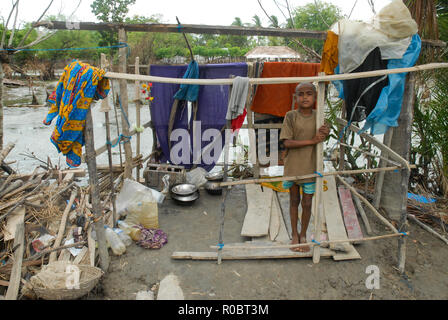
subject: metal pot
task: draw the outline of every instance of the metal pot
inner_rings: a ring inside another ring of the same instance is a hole
[[[175,201],[177,204],[184,205],[190,205],[194,203],[199,197],[199,191],[197,191],[191,195],[181,196],[183,195],[176,195],[173,193],[172,197]]]
[[[183,197],[186,196],[190,196],[194,194],[198,191],[198,189],[195,185],[191,184],[183,183],[185,184],[179,184],[171,188],[171,193],[175,196],[179,197],[179,196]]]
[[[204,186],[204,187],[207,192],[208,193],[214,195],[221,195],[222,193],[222,188],[217,186],[215,186],[215,182],[208,181]]]
[[[223,179],[223,173],[221,172],[216,172],[214,173],[209,173],[204,177],[209,181],[221,182]]]

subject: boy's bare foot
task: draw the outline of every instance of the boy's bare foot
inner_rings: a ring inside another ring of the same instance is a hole
[[[297,251],[302,252],[308,252],[310,251],[310,247],[308,246],[304,246],[296,248],[300,250]],[[299,243],[305,243],[307,242],[306,237],[307,236],[300,236],[300,240]]]
[[[297,235],[292,235],[292,239],[291,243],[292,245],[297,244],[299,244],[299,236]],[[291,251],[298,252],[300,251],[300,247],[294,247],[290,248]]]

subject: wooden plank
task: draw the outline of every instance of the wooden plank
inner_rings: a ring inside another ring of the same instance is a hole
[[[334,176],[330,176],[325,178],[327,188],[322,193],[323,198],[324,212],[329,240],[331,241],[348,239],[347,232],[345,228],[341,211],[338,197],[336,189],[336,182]],[[336,261],[356,259],[361,259],[361,257],[353,245],[348,242],[346,243],[340,243],[330,244],[330,249],[337,250],[339,251],[332,257]]]
[[[328,236],[330,241],[337,240],[341,240],[348,239],[347,233],[345,228],[341,211],[338,197],[336,189],[336,182],[334,176],[330,176],[325,178],[327,189],[322,193],[323,199],[325,219],[326,218]],[[348,251],[349,242],[341,244],[330,245],[330,249],[341,251]]]
[[[59,261],[70,261],[71,255],[70,251],[66,249],[63,249],[60,254],[58,260]]]
[[[287,231],[288,236],[291,241],[292,237],[292,233],[290,216],[289,201],[289,193],[280,192],[276,195],[278,195],[278,199],[280,204],[283,220],[285,226]]]
[[[296,252],[286,248],[277,248],[275,249],[235,249],[223,250],[222,255],[222,260],[233,260],[256,259],[276,259],[299,258],[309,258],[313,256],[312,251],[306,252]],[[217,251],[213,252],[174,252],[170,258],[174,259],[209,260],[217,260]],[[321,248],[321,257],[332,257],[335,253],[329,249]]]
[[[92,226],[93,225],[89,225],[88,230],[88,240],[89,258],[90,264],[91,266],[95,266],[95,251],[96,243],[91,234]]]
[[[272,189],[268,188],[263,188],[263,192],[259,185],[246,185],[247,211],[241,232],[241,236],[254,237],[268,235],[272,199]]]
[[[13,239],[14,239],[17,226],[18,225],[24,222],[24,218],[26,211],[24,206],[18,206],[7,218],[7,222],[3,230],[4,237],[4,241],[9,241]]]
[[[19,245],[17,249],[15,250],[14,255],[14,263],[12,267],[11,276],[10,276],[8,289],[5,296],[5,300],[16,300],[18,295],[21,279],[22,264],[24,251],[25,247],[25,226],[23,222],[17,225],[14,242],[14,246]]]
[[[359,223],[356,213],[356,210],[353,203],[350,190],[343,186],[339,186],[338,191],[343,214],[344,221],[347,232],[349,238],[363,238],[363,236]]]
[[[85,246],[84,245],[81,251],[76,257],[73,262],[73,264],[79,264],[81,262],[88,252],[88,248]]]

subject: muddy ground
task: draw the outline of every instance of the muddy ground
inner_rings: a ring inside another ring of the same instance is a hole
[[[159,218],[160,228],[168,234],[168,244],[159,250],[142,249],[133,243],[122,257],[111,256],[111,264],[108,272],[97,289],[89,295],[86,299],[107,299],[134,300],[138,291],[149,290],[167,275],[173,272],[179,279],[186,300],[205,300],[240,299],[244,300],[359,299],[363,300],[372,299],[448,299],[448,270],[446,266],[448,259],[448,246],[411,222],[407,245],[407,254],[405,275],[401,276],[397,271],[397,239],[387,239],[365,242],[355,246],[363,259],[337,262],[330,258],[321,258],[320,264],[313,264],[312,258],[256,260],[226,260],[220,265],[213,261],[173,260],[170,255],[175,251],[212,251],[208,246],[217,244],[221,196],[211,196],[201,189],[201,197],[191,207],[177,206],[172,200],[166,200],[159,208]],[[224,243],[244,242],[251,238],[240,237],[240,233],[246,210],[246,199],[244,186],[233,187],[228,197],[224,230]],[[365,269],[371,265],[377,265],[380,271],[380,289],[367,289],[365,284],[368,276]],[[374,216],[370,216],[370,222],[375,234],[384,234],[389,232]]]

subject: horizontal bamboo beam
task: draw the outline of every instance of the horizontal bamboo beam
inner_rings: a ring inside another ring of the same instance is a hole
[[[327,35],[325,31],[319,31],[275,28],[241,27],[237,26],[226,26],[206,25],[186,24],[180,26],[176,24],[157,24],[153,23],[135,24],[112,23],[79,22],[61,21],[43,21],[32,24],[36,27],[46,27],[47,29],[68,30],[81,30],[104,31],[118,31],[118,29],[123,28],[127,31],[138,32],[178,33],[180,32],[198,34],[220,34],[246,36],[273,36],[282,37],[303,38],[325,40]],[[422,44],[431,47],[446,47],[446,43],[439,40],[432,40],[422,39]]]
[[[385,75],[420,71],[444,68],[448,68],[448,63],[431,63],[423,65],[406,68],[387,69],[364,72],[351,73],[347,74],[339,74],[322,76],[302,77],[285,77],[263,78],[250,78],[249,80],[250,84],[262,85],[263,84],[281,84],[307,82],[345,80],[374,77]],[[198,79],[176,78],[172,78],[153,76],[130,74],[125,73],[107,72],[104,76],[110,79],[123,79],[131,81],[143,81],[161,83],[184,84],[211,85],[230,85],[233,83],[233,79],[229,78],[215,79]]]
[[[205,25],[187,24],[180,25],[176,24],[166,24],[148,23],[134,24],[112,23],[77,22],[55,21],[44,21],[32,24],[37,27],[46,27],[47,29],[68,30],[81,30],[104,31],[118,31],[121,27],[127,32],[140,32],[175,33],[212,34],[247,36],[266,36],[281,37],[302,38],[324,40],[326,39],[326,31],[315,31],[291,29],[271,28],[258,28],[250,27],[228,26]]]
[[[338,240],[326,241],[328,240],[318,242],[311,242],[300,244],[278,245],[266,246],[262,246],[246,245],[238,246],[232,245],[222,247],[223,250],[230,249],[267,249],[290,248],[296,248],[308,246],[324,245],[328,245],[340,243],[345,243],[349,242],[354,243],[370,241],[383,239],[401,236],[405,236],[403,233],[395,233],[391,234],[370,237],[364,238],[350,239]],[[215,249],[219,249],[219,246],[212,245],[210,248]],[[406,235],[409,235],[409,231],[408,233]]]
[[[320,175],[316,173],[317,174],[311,174],[299,176],[278,177],[241,180],[224,182],[217,182],[213,183],[213,187],[220,187],[237,185],[252,184],[256,184],[266,182],[294,181],[299,180],[318,177]],[[339,171],[321,172],[322,176],[348,175],[353,174],[367,173],[371,173],[385,171],[403,170],[402,166],[392,166],[394,167],[377,168],[367,169],[349,170]],[[416,168],[416,165],[411,165],[411,168]]]

